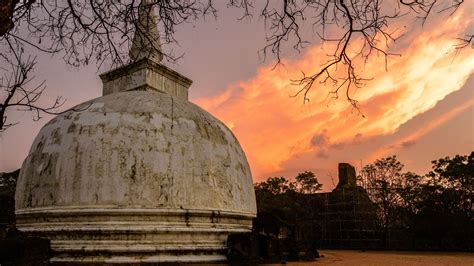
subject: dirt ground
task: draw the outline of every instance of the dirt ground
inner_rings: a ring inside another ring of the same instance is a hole
[[[440,265],[459,266],[474,266],[474,254],[466,253],[429,252],[409,252],[387,251],[364,251],[334,250],[321,250],[319,253],[325,257],[312,262],[297,262],[287,263],[287,265],[295,266],[299,265],[303,266],[304,265],[355,265],[373,266],[378,265],[388,266],[403,265],[411,265],[436,266]]]

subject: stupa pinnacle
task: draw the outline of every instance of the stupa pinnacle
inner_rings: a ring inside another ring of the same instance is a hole
[[[133,39],[131,48],[129,54],[131,61],[137,61],[144,58],[147,58],[157,63],[161,62],[163,58],[161,47],[159,32],[157,27],[156,20],[156,16],[153,10],[153,6],[149,2],[149,0],[143,0],[139,7],[138,16],[138,22],[136,26],[136,30]]]
[[[138,20],[131,47],[129,54],[131,62],[128,64],[100,75],[103,82],[103,95],[105,95],[117,92],[134,90],[157,91],[166,93],[182,99],[188,99],[188,90],[192,82],[189,78],[161,64],[163,58],[163,54],[161,50],[160,38],[156,22],[156,16],[151,5],[148,0],[143,0],[138,8]]]

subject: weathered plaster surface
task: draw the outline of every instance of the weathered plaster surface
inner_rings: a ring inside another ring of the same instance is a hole
[[[79,105],[75,109],[84,111],[71,111],[58,116],[45,125],[36,138],[23,164],[17,186],[16,197],[17,227],[26,232],[45,235],[51,239],[55,256],[52,261],[73,262],[120,262],[201,261],[223,259],[227,234],[251,230],[251,220],[256,214],[255,198],[250,170],[244,153],[235,137],[225,125],[194,104],[163,93],[146,91],[126,91],[107,95]],[[103,252],[114,255],[104,257]]]
[[[17,210],[32,208],[54,206],[73,206],[102,205],[199,209],[242,211],[248,213],[255,213],[255,205],[251,175],[245,156],[238,142],[231,132],[220,122],[194,104],[161,93],[132,91],[108,95],[80,105],[77,109],[88,107],[85,111],[76,112],[72,111],[51,120],[39,133],[23,165],[19,182],[16,201]]]

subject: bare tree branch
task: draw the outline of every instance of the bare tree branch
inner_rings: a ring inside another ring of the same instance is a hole
[[[455,45],[456,49],[462,49],[470,45],[472,45],[474,49],[474,35],[470,34],[472,35],[467,35],[463,38],[458,38],[458,39],[460,42],[459,43]]]
[[[315,35],[325,42],[335,44],[326,61],[314,62],[321,67],[313,73],[303,73],[302,77],[292,82],[299,88],[293,96],[302,96],[304,102],[309,101],[309,93],[312,89],[328,85],[331,87],[328,96],[337,100],[341,92],[351,105],[358,110],[357,101],[352,89],[362,87],[372,77],[361,77],[358,62],[367,62],[373,56],[383,56],[386,63],[388,57],[393,55],[388,52],[389,45],[396,40],[389,28],[396,20],[407,13],[413,13],[424,24],[431,14],[446,11],[452,14],[463,4],[463,0],[282,0],[273,1],[228,0],[226,6],[240,9],[244,12],[238,19],[251,18],[257,2],[263,5],[258,13],[265,23],[267,31],[266,44],[262,50],[265,58],[269,53],[274,55],[277,62],[275,66],[281,63],[282,53],[286,43],[290,43],[293,49],[300,51],[309,43],[304,36],[303,25],[311,25]],[[77,66],[95,63],[99,66],[106,62],[114,67],[128,62],[128,51],[133,39],[134,33],[138,31],[144,36],[152,37],[139,26],[138,10],[142,0],[95,1],[91,0],[54,0],[46,1],[24,0],[5,0],[0,2],[0,51],[2,58],[16,70],[12,72],[12,77],[2,79],[2,89],[7,92],[6,102],[2,105],[2,124],[6,123],[4,117],[6,108],[16,96],[10,96],[10,93],[20,93],[25,86],[21,77],[29,73],[35,64],[35,59],[29,58],[24,61],[7,59],[7,51],[13,43],[22,47],[27,45],[41,52],[61,54],[67,64]],[[166,43],[176,42],[175,31],[178,25],[210,15],[217,17],[216,0],[153,0],[149,3],[155,11],[161,31],[161,39]],[[472,34],[467,34],[456,47],[460,49],[466,47],[473,42]],[[31,97],[37,100],[45,89],[43,84],[41,88],[33,87]],[[174,56],[172,52],[164,52],[163,56],[169,61],[176,61],[180,56]],[[57,108],[58,102],[52,105]],[[394,6],[390,10],[386,6]]]
[[[38,101],[41,97],[46,87],[43,82],[36,85],[30,85],[35,78],[30,75],[36,63],[36,57],[27,56],[26,60],[23,56],[24,53],[22,48],[18,46],[14,46],[11,41],[7,39],[10,48],[9,52],[14,56],[10,58],[1,52],[0,57],[2,64],[8,66],[0,70],[5,73],[0,77],[0,91],[1,95],[0,110],[0,133],[13,125],[18,124],[9,120],[7,113],[9,109],[28,111],[33,113],[33,119],[37,120],[41,118],[41,113],[55,114],[54,110],[62,106],[64,102],[61,97],[57,97],[53,103],[46,107],[41,105]]]

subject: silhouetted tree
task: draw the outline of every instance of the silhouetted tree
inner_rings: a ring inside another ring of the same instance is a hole
[[[364,167],[361,172],[362,178],[366,180],[367,184],[367,192],[370,198],[378,207],[377,215],[379,224],[382,230],[383,241],[387,246],[390,231],[394,226],[401,227],[401,211],[405,206],[405,201],[401,194],[403,190],[408,183],[404,181],[409,177],[413,178],[417,175],[402,172],[404,166],[397,160],[396,156],[392,156],[376,160],[375,162]]]
[[[19,110],[33,112],[33,120],[39,120],[41,117],[41,113],[56,114],[55,110],[63,105],[64,101],[61,100],[61,97],[57,97],[50,105],[41,105],[39,101],[45,89],[44,82],[33,84],[34,80],[32,76],[32,71],[36,63],[36,58],[31,56],[25,59],[23,49],[17,45],[15,48],[12,43],[7,52],[14,57],[10,58],[0,53],[0,61],[4,67],[4,76],[0,77],[0,109],[0,133],[10,127],[18,123],[8,119],[7,110]]]
[[[453,158],[447,157],[432,161],[433,166],[433,170],[428,173],[426,177],[429,177],[428,185],[436,187],[443,194],[441,198],[444,198],[447,204],[445,207],[453,212],[457,212],[472,217],[474,196],[474,152],[470,152],[472,154],[463,156],[457,155]]]
[[[277,194],[281,194],[289,190],[290,188],[290,182],[286,179],[283,177],[272,177],[267,179],[267,180],[263,182],[257,183],[254,185],[256,190],[268,191],[269,192],[276,195]]]
[[[300,193],[304,193],[308,194],[315,193],[320,190],[321,190],[322,186],[319,182],[314,173],[310,171],[306,171],[301,173],[300,173],[295,177],[295,181],[290,183],[290,186],[294,188],[294,190],[295,190]]]
[[[458,249],[472,250],[474,247],[472,245],[474,223],[473,208],[474,192],[473,188],[474,176],[474,152],[470,152],[472,154],[463,156],[457,155],[452,158],[447,157],[436,160],[432,162],[434,168],[427,175],[419,180],[417,187],[412,193],[408,193],[413,201],[415,209],[412,219],[412,232],[418,245],[425,248]]]
[[[254,230],[255,230],[276,236],[278,236],[282,227],[291,227],[294,216],[292,212],[295,208],[295,203],[291,195],[295,192],[289,188],[289,181],[283,177],[272,177],[262,182],[254,184],[257,204],[257,217],[254,222]]]
[[[0,241],[2,236],[6,231],[9,226],[15,223],[14,204],[14,200],[16,184],[19,174],[19,169],[13,172],[5,173],[0,173]]]
[[[254,230],[279,237],[283,231],[284,235],[283,245],[285,250],[290,254],[289,257],[297,258],[299,249],[314,252],[314,244],[316,240],[316,224],[318,212],[313,209],[313,201],[309,194],[311,194],[321,189],[321,185],[314,174],[308,170],[297,175],[294,181],[289,181],[283,177],[275,177],[269,178],[265,181],[255,184],[255,189],[257,204],[257,217],[254,221]]]
[[[474,224],[472,202],[474,198],[473,185],[474,163],[474,152],[469,155],[462,156],[457,155],[453,158],[446,157],[433,161],[433,170],[423,176],[408,172],[402,172],[403,166],[394,156],[380,159],[374,163],[363,168],[362,177],[368,183],[367,191],[371,199],[377,204],[379,211],[379,218],[384,240],[388,241],[401,238],[406,241],[411,238],[411,243],[403,243],[403,247],[434,249],[462,249],[467,250],[472,249],[473,230]]]

